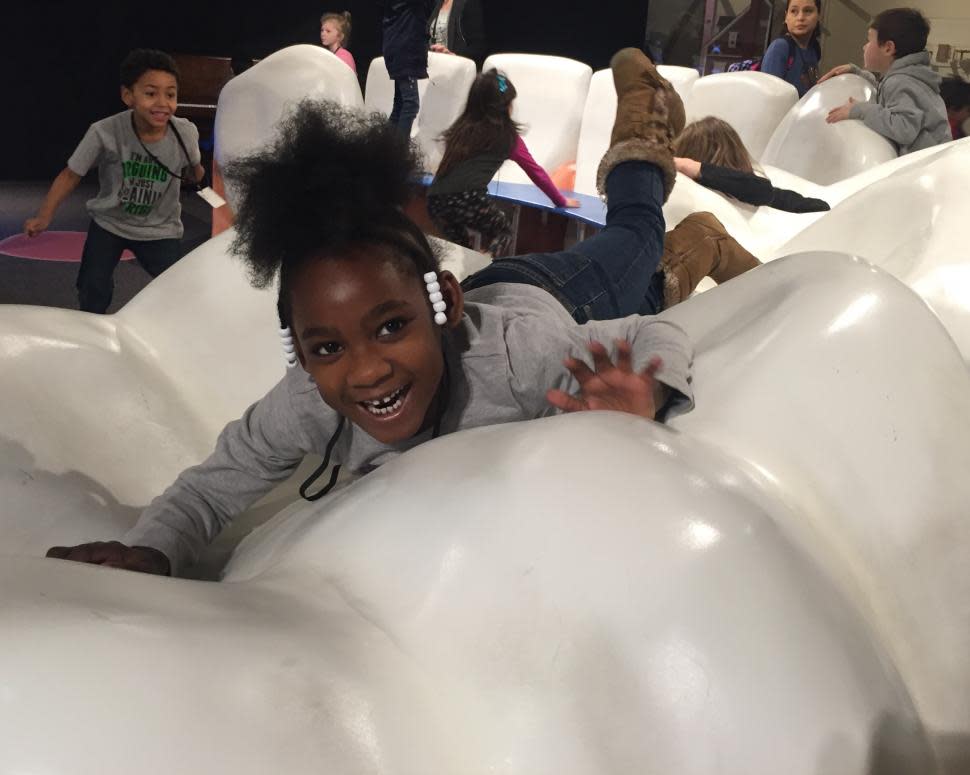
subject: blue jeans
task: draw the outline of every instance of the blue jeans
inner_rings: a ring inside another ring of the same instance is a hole
[[[605,227],[597,234],[565,251],[553,253],[535,253],[494,260],[492,264],[467,278],[462,284],[465,291],[501,282],[524,283],[541,287],[559,300],[578,323],[619,318],[633,314],[652,315],[663,309],[663,273],[657,271],[663,250],[665,224],[662,211],[663,191],[662,172],[651,163],[635,161],[617,165],[607,178],[608,207]]]
[[[123,238],[104,229],[92,220],[87,234],[76,284],[80,309],[88,312],[105,313],[113,296],[113,273],[125,248],[130,249],[144,269],[154,278],[178,261],[181,255],[180,240],[176,238],[142,241]]]
[[[419,112],[420,103],[417,79],[412,77],[394,78],[394,96],[392,112],[389,119],[391,124],[395,125],[405,138],[410,138],[413,123]]]

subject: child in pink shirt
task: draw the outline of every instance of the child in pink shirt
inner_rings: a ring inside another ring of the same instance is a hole
[[[351,14],[347,11],[340,13],[326,13],[321,18],[320,38],[322,45],[338,57],[356,73],[355,59],[346,47],[349,43],[351,28]]]
[[[470,90],[464,112],[443,135],[445,151],[434,180],[428,192],[428,212],[435,225],[447,239],[467,247],[472,247],[469,228],[481,233],[483,250],[493,256],[505,255],[512,236],[508,218],[488,196],[487,185],[503,162],[508,158],[516,162],[557,207],[576,207],[580,202],[563,196],[540,165],[535,162],[519,133],[521,128],[511,117],[511,107],[517,93],[508,78],[491,68],[477,77]]]

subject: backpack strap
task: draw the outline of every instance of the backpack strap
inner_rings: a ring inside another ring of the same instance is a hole
[[[794,65],[796,51],[795,50],[795,43],[793,39],[790,35],[786,35],[785,38],[788,44],[788,56],[786,62],[785,77]]]

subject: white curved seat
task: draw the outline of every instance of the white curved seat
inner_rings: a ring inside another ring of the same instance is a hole
[[[609,141],[615,119],[617,98],[611,71],[606,69],[594,72],[591,78],[581,121],[576,156],[576,170],[574,190],[579,193],[596,195],[596,175],[599,162],[609,146]]]
[[[849,74],[831,79],[814,87],[791,108],[774,131],[761,157],[761,163],[783,169],[813,182],[824,185],[840,181],[897,157],[896,149],[888,140],[867,127],[861,121],[843,121],[831,125],[824,122],[828,112],[852,98],[860,102],[870,101],[876,91],[863,77]]]
[[[966,182],[970,176],[970,139],[949,143],[908,162],[893,174],[878,180],[850,195],[822,219],[802,231],[777,250],[782,254],[805,250],[841,250],[859,255],[891,273],[915,290],[937,314],[970,363],[970,266],[967,253]]]
[[[68,563],[9,557],[0,566],[0,672],[6,701],[0,705],[0,743],[7,768],[77,775],[128,772],[125,757],[85,759],[76,750],[101,750],[120,739],[137,748],[142,772],[488,772],[499,762],[508,773],[634,771],[751,773],[781,770],[799,775],[828,771],[867,775],[875,759],[911,775],[934,771],[932,744],[938,736],[967,733],[970,705],[966,587],[970,481],[960,474],[970,449],[970,377],[951,342],[919,299],[889,276],[845,257],[817,254],[777,262],[668,312],[696,341],[697,408],[667,427],[610,414],[561,417],[452,435],[421,447],[319,504],[292,507],[240,546],[222,584],[169,580]],[[132,714],[130,696],[116,689],[135,682],[147,700]],[[872,383],[895,386],[874,402]],[[481,459],[515,462],[482,470]]]
[[[477,74],[474,61],[466,58],[453,55],[428,52],[428,79],[418,80],[420,105],[418,115],[412,128],[412,138],[417,142],[425,161],[425,170],[432,173],[436,170],[444,149],[437,139],[458,117],[464,109],[469,90]],[[364,104],[368,111],[390,115],[393,107],[394,85],[387,72],[383,56],[373,59],[368,69],[365,91]]]
[[[221,90],[215,121],[215,158],[223,169],[229,159],[251,152],[271,137],[281,116],[301,99],[328,99],[353,108],[359,108],[364,104],[356,75],[335,55],[319,46],[303,44],[280,49],[230,81]]]
[[[796,88],[781,79],[758,71],[746,71],[714,74],[696,80],[691,89],[689,98],[685,105],[688,123],[711,115],[722,118],[734,127],[752,156],[757,159],[761,157],[773,132],[798,99]]]
[[[693,87],[699,78],[699,73],[695,68],[669,65],[657,65],[656,68],[658,72],[663,78],[667,79],[681,98],[685,105],[689,102]]]
[[[483,72],[494,67],[508,76],[514,85],[518,95],[513,105],[513,118],[525,126],[523,137],[534,159],[550,174],[563,164],[576,161],[582,116],[592,73],[590,66],[568,58],[528,54],[495,54],[487,58],[483,65]],[[529,179],[515,163],[507,161],[495,176],[497,180],[528,183]]]

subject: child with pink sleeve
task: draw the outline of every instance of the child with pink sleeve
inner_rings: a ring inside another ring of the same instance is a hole
[[[428,212],[435,225],[448,240],[471,248],[470,229],[480,232],[483,250],[494,257],[506,254],[512,239],[510,221],[488,196],[487,186],[503,162],[509,158],[518,164],[534,183],[558,207],[578,207],[579,201],[563,197],[544,169],[534,160],[519,133],[520,127],[511,119],[511,107],[517,91],[508,79],[493,68],[477,77],[471,88],[464,112],[443,135],[445,151],[434,180],[428,192]]]

